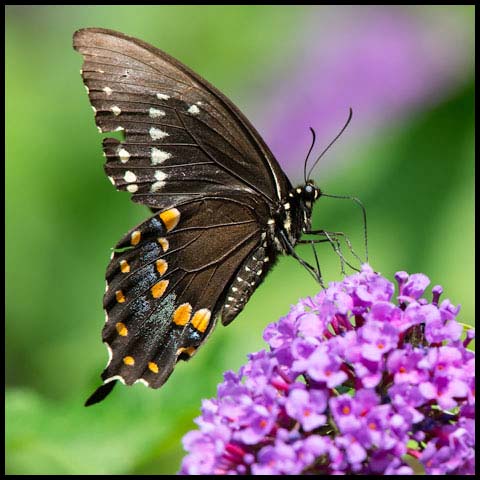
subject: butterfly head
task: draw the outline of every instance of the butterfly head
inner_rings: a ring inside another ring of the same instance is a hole
[[[297,230],[298,234],[310,230],[311,224],[311,215],[314,203],[322,194],[321,190],[317,187],[313,181],[309,179],[304,185],[301,185],[291,190],[289,194],[290,200],[295,207],[292,210],[298,213],[294,215],[298,220],[292,222],[297,225]],[[290,227],[290,222],[288,219],[287,223]],[[290,207],[290,203],[286,204]]]
[[[297,198],[304,208],[311,212],[314,203],[322,194],[320,187],[316,186],[313,180],[309,179],[305,184],[294,189],[291,195],[297,197]]]

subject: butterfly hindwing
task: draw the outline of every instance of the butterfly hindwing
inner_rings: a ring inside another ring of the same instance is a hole
[[[107,318],[102,337],[111,351],[111,359],[102,376],[105,382],[120,377],[127,385],[142,380],[154,388],[160,387],[171,373],[178,359],[188,359],[203,342],[215,325],[215,318],[222,306],[225,294],[240,266],[258,245],[260,228],[254,211],[247,205],[215,199],[205,199],[190,202],[155,215],[132,230],[117,244],[107,271],[107,290],[103,299]]]

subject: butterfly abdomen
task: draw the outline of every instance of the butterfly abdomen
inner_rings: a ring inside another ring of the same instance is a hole
[[[221,315],[223,325],[227,325],[232,322],[235,318],[242,310],[251,296],[273,265],[277,257],[275,253],[271,248],[269,254],[267,245],[265,244],[254,250],[250,256],[246,259],[238,270],[228,290],[224,303]]]

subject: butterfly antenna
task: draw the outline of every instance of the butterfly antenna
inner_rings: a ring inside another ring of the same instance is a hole
[[[367,223],[366,210],[364,206],[361,201],[357,198],[353,196],[342,196],[336,195],[326,194],[322,191],[322,196],[333,198],[342,199],[348,199],[353,201],[359,205],[362,209],[364,229],[364,237],[365,253],[366,263],[368,263],[368,246],[367,227]]]
[[[349,115],[347,120],[345,124],[338,134],[336,136],[330,143],[322,152],[316,160],[313,165],[310,169],[308,174],[308,178],[310,178],[310,175],[314,168],[318,162],[343,133],[349,124],[352,118],[353,112],[351,106],[349,109]]]
[[[316,135],[314,129],[311,127],[309,127],[310,130],[312,134],[312,142],[309,150],[305,159],[304,166],[304,179],[305,185],[307,182],[307,176],[306,174],[308,159],[313,149],[316,139]]]

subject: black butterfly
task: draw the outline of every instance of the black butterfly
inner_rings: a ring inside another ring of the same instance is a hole
[[[294,255],[319,279],[319,272],[297,256],[293,249],[302,234],[310,231],[312,206],[322,193],[307,177],[304,185],[294,188],[261,137],[241,112],[218,90],[174,58],[142,41],[111,30],[91,28],[76,31],[72,45],[84,56],[82,75],[100,132],[123,130],[126,141],[107,138],[102,142],[106,158],[105,171],[116,189],[131,192],[133,201],[149,206],[154,215],[130,231],[116,244],[106,273],[107,289],[104,298],[106,321],[102,335],[111,357],[102,375],[103,383],[85,403],[90,405],[102,400],[112,389],[117,380],[129,385],[139,382],[153,388],[160,388],[171,374],[177,362],[192,357],[214,329],[218,316],[225,326],[237,316],[280,254]]]

